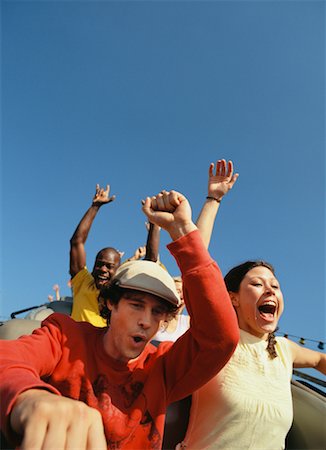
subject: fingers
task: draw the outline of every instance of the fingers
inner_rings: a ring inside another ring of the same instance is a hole
[[[217,177],[225,179],[225,181],[230,181],[230,183],[232,179],[232,186],[236,180],[236,178],[233,182],[233,164],[232,160],[227,161],[224,159],[220,159],[222,160],[217,160],[215,167],[215,174],[214,171],[214,163],[211,163],[209,167],[209,176],[210,178],[215,177]]]
[[[69,433],[67,435],[67,426],[65,422],[64,417],[60,416],[62,417],[57,417],[56,423],[50,422],[48,425],[44,438],[42,449],[52,449],[63,450],[69,448],[66,444]],[[83,430],[80,430],[80,436]],[[80,445],[79,448],[83,448]],[[85,442],[85,437],[84,440]],[[76,446],[76,441],[75,444]]]
[[[230,161],[228,161],[228,169],[227,176],[231,179],[232,179],[233,171],[233,163],[230,159]]]
[[[226,175],[226,160],[224,159],[220,160],[218,160],[216,164],[216,176],[225,177]]]
[[[149,220],[153,213],[153,211],[151,207],[151,199],[150,197],[146,197],[146,199],[141,201],[142,205],[142,209],[144,213],[145,213]]]
[[[169,213],[173,214],[178,207],[185,198],[184,196],[176,191],[167,191],[163,190],[157,196],[148,197],[144,200],[142,202],[143,207],[142,208],[143,212],[146,214],[149,221],[157,225],[161,226],[162,225],[157,223],[157,213]]]
[[[214,163],[210,163],[209,170],[209,178],[213,176],[214,176]]]
[[[155,196],[151,197],[151,207],[153,211],[158,211],[173,212],[179,206],[181,202],[184,198],[184,196],[176,191],[173,190],[169,191],[164,190]]]
[[[95,195],[93,200],[94,204],[95,202],[99,204],[108,203],[109,203],[115,200],[116,196],[114,195],[110,197],[109,198],[110,189],[110,185],[106,185],[106,188],[101,188],[99,184],[96,184],[96,190]]]
[[[87,440],[87,444],[86,449],[89,450],[107,450],[107,444],[104,432],[103,423],[101,418],[100,416],[98,421],[97,419],[90,427],[88,431]]]
[[[174,211],[175,207],[172,206],[170,202],[170,198],[169,194],[165,191],[163,191],[157,195],[156,198],[157,210],[163,211],[172,212]]]
[[[107,449],[102,420],[100,413],[96,409],[90,408],[83,413],[83,419],[79,421],[73,421],[67,432],[65,445],[64,449],[71,450],[77,449],[98,450]],[[52,447],[44,447],[48,449]]]
[[[44,436],[46,435],[47,427],[47,423],[45,420],[41,420],[33,421],[35,420],[30,420],[25,427],[23,439],[19,448],[21,450],[27,450],[32,449],[38,450],[43,448]]]
[[[177,208],[185,199],[185,198],[181,193],[172,190],[169,194],[170,196],[169,200],[170,200],[171,205],[175,207],[173,208]]]
[[[69,399],[69,401],[59,399],[59,404],[58,402],[54,405],[50,403],[46,404],[35,404],[36,408],[32,408],[29,412],[24,428],[24,437],[20,449],[23,450],[40,450],[44,449],[63,450],[73,450],[77,449],[84,450],[105,450],[107,447],[101,414],[96,410],[80,402]]]
[[[214,163],[211,163],[209,169],[209,177],[225,177],[226,173],[226,160],[224,159],[220,160],[217,160],[215,168],[215,175],[214,172]]]
[[[239,174],[237,173],[235,174],[234,174],[230,182],[229,181],[229,186],[231,190],[232,188],[239,176]]]

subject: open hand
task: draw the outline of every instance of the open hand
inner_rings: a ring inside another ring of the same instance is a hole
[[[238,173],[233,174],[233,164],[231,160],[226,163],[225,159],[216,161],[215,174],[214,171],[214,163],[211,163],[209,168],[208,191],[207,195],[215,198],[220,201],[224,195],[232,188],[236,181],[239,175]]]
[[[98,206],[114,201],[115,197],[115,195],[111,196],[112,197],[109,196],[110,190],[110,186],[108,185],[107,184],[106,189],[100,188],[99,184],[96,185],[96,190],[95,195],[94,195],[92,204]]]

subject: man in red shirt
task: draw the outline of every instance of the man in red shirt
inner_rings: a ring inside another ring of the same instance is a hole
[[[164,191],[156,196],[146,198],[143,209],[149,221],[167,230],[173,242],[167,246],[175,258],[182,274],[186,306],[191,317],[191,325],[188,331],[175,342],[164,342],[156,348],[150,342],[160,327],[176,313],[180,302],[173,280],[163,268],[151,261],[134,261],[125,264],[118,269],[111,282],[101,293],[106,302],[110,324],[109,328],[97,328],[86,322],[76,323],[68,316],[53,314],[42,323],[42,327],[29,336],[25,336],[15,341],[0,341],[0,362],[1,428],[8,440],[24,450],[32,449],[161,449],[166,409],[169,404],[187,396],[211,379],[227,363],[235,348],[239,338],[237,322],[220,270],[205,248],[198,230],[191,218],[191,210],[187,200],[181,193]]]

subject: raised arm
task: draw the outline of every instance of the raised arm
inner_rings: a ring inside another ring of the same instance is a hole
[[[146,253],[144,259],[150,261],[157,262],[159,257],[159,253],[160,233],[160,227],[150,222],[147,225],[148,233],[146,247]]]
[[[173,402],[188,395],[204,384],[220,370],[231,356],[237,344],[239,337],[238,325],[235,312],[233,308],[220,270],[217,265],[212,259],[204,245],[199,231],[191,218],[191,211],[189,203],[183,195],[174,191],[168,192],[164,191],[154,197],[147,198],[142,210],[151,222],[161,227],[169,233],[173,241],[167,247],[175,258],[182,275],[185,304],[191,318],[189,330],[185,333],[171,346],[162,359],[164,365],[165,381],[165,388],[168,402]],[[164,348],[164,342],[158,349]]]
[[[132,261],[133,261],[141,259],[145,256],[146,252],[146,246],[140,246],[135,250],[134,254],[125,261],[123,262]]]
[[[79,271],[85,267],[86,263],[85,243],[94,219],[102,205],[112,202],[115,198],[115,196],[109,196],[110,190],[109,184],[104,190],[97,183],[96,187],[96,191],[93,199],[92,204],[83,217],[77,227],[70,241],[70,274],[73,278]]]
[[[225,162],[227,161],[223,159],[217,161],[214,174],[214,163],[211,163],[209,167],[208,186],[208,191],[206,199],[198,218],[196,224],[201,233],[206,248],[208,249],[216,216],[219,209],[222,198],[228,193],[235,183],[239,175],[238,173],[233,174],[233,165],[232,161]]]

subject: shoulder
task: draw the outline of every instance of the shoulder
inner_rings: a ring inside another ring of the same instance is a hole
[[[282,350],[287,352],[291,354],[292,356],[293,350],[292,341],[285,337],[276,337],[277,347],[281,348]]]
[[[88,270],[86,266],[78,272],[71,280],[71,284],[74,291],[74,292],[79,289],[82,285],[86,285],[89,287],[95,286],[93,287],[96,288],[93,276]]]
[[[277,344],[283,348],[290,348],[290,342],[287,338],[278,336],[279,337],[276,337]]]
[[[59,330],[64,334],[79,334],[77,335],[86,334],[91,334],[99,329],[88,322],[77,322],[69,316],[65,314],[59,313],[53,313],[42,322],[41,326],[46,327],[51,330],[55,329]]]
[[[166,341],[159,343],[156,349],[155,350],[157,356],[161,356],[169,352],[169,351],[172,347],[174,343],[175,342],[169,341]],[[154,345],[153,347],[155,347]]]
[[[72,283],[73,282],[77,280],[82,279],[86,277],[90,277],[93,278],[92,274],[88,271],[87,266],[86,266],[79,270],[76,274],[72,279]]]
[[[294,356],[292,344],[290,340],[284,337],[279,337],[279,335],[276,339],[276,347],[277,353],[284,362],[285,363],[290,364],[292,368],[294,357]]]

